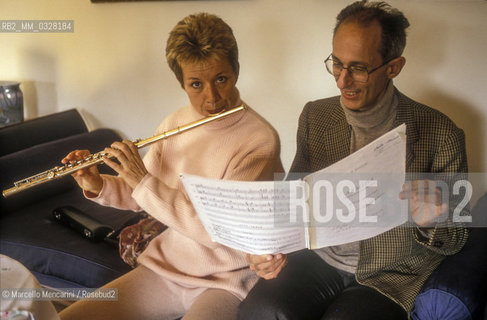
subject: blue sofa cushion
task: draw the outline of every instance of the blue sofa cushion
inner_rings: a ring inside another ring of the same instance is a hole
[[[81,189],[77,187],[73,179],[67,176],[0,199],[1,212],[0,235],[0,252],[22,263],[37,277],[41,284],[58,288],[81,287],[95,288],[101,286],[132,269],[120,259],[117,248],[105,242],[94,243],[72,229],[53,219],[52,211],[59,207],[69,205],[76,207],[101,223],[117,230],[128,224],[137,222],[139,214],[133,212],[104,207],[84,198]],[[88,149],[93,152],[98,152],[120,138],[113,130],[100,129],[90,132],[82,133],[43,143],[15,152],[0,157],[0,186],[2,190],[13,185],[13,182],[59,165],[63,156],[75,149]],[[106,173],[113,172],[108,166],[100,165],[99,170]]]
[[[411,315],[412,319],[428,320],[445,319],[484,319],[484,311],[486,306],[487,296],[486,286],[487,282],[487,228],[483,227],[471,228],[468,240],[460,252],[452,256],[447,257],[434,272],[423,286],[421,291],[415,301],[415,306]],[[472,212],[472,216],[484,218],[487,214],[487,193],[478,202]]]
[[[131,269],[120,257],[117,248],[105,242],[93,242],[53,218],[51,211],[60,206],[71,205],[76,207],[103,224],[108,225],[114,229],[119,229],[128,223],[136,223],[139,214],[129,211],[123,211],[112,208],[103,207],[83,197],[79,189],[72,190],[44,200],[23,208],[2,218],[0,229],[0,252],[20,262],[36,275],[41,284],[58,288],[82,287],[93,288],[101,286],[122,275]]]
[[[455,295],[440,289],[432,289],[427,289],[424,293],[419,294],[415,302],[415,308],[411,314],[412,319],[422,319],[420,320],[432,319],[451,320],[466,319],[470,320],[472,319],[470,311],[460,298]]]
[[[0,181],[0,187],[4,190],[13,186],[15,182],[45,171],[51,169],[56,166],[62,166],[61,159],[71,151],[77,149],[88,149],[92,152],[97,152],[102,150],[113,142],[121,139],[113,130],[105,129],[99,129],[94,131],[74,135],[40,144],[6,155],[0,157],[0,171],[2,174]],[[75,181],[70,176],[65,178],[57,179],[12,195],[6,198],[0,196],[0,207],[2,215],[49,197],[77,188]],[[106,165],[99,166],[101,172],[113,173],[113,171]]]

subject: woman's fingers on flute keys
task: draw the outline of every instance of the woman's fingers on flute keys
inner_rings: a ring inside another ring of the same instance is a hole
[[[80,187],[86,192],[88,196],[96,196],[100,191],[102,187],[103,183],[97,168],[96,165],[95,165],[82,169],[80,169],[70,175],[75,179],[75,180]],[[66,165],[75,163],[84,160],[91,155],[90,150],[74,150],[64,157],[61,162]]]
[[[90,154],[89,150],[74,150],[67,155],[60,161],[64,164],[81,160],[85,159],[86,157],[90,155]]]
[[[77,170],[75,173],[71,174],[82,188],[85,189],[86,184],[87,184],[86,180],[89,175],[91,177],[87,179],[93,179],[93,177],[99,181],[99,173],[95,165],[90,167],[82,169]],[[91,155],[90,150],[74,150],[68,154],[65,158],[63,158],[61,162],[64,164],[73,163],[73,164],[79,161],[83,161],[84,160]],[[92,183],[87,183],[90,184]]]
[[[118,163],[107,158],[103,161],[113,169],[133,188],[138,184],[147,173],[147,171],[143,162],[134,143],[128,140],[124,140],[121,142],[114,142],[110,148],[106,148],[105,151],[116,158]]]

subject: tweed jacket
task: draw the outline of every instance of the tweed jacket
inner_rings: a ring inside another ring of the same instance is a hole
[[[395,228],[377,236],[360,242],[359,260],[355,276],[359,283],[376,289],[400,305],[408,312],[412,310],[415,298],[425,281],[446,255],[450,255],[459,251],[465,243],[468,234],[465,228],[451,225],[451,217],[446,221],[438,224],[429,238],[423,238],[411,222]],[[403,123],[407,124],[406,173],[467,173],[467,164],[464,133],[446,116],[438,111],[409,99],[395,88],[395,93],[399,99],[394,128]],[[338,96],[306,103],[300,117],[297,135],[297,152],[290,171],[294,173],[311,173],[326,167],[350,155],[351,126],[347,122]]]

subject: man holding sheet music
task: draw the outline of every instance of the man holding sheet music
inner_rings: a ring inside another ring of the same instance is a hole
[[[446,255],[454,254],[461,249],[467,238],[467,229],[453,223],[451,217],[457,199],[450,194],[447,202],[435,189],[429,196],[422,196],[427,191],[418,189],[419,181],[411,181],[400,195],[401,199],[409,200],[410,218],[406,224],[365,240],[314,250],[305,250],[289,255],[248,255],[247,258],[252,269],[262,278],[240,306],[240,319],[407,319],[421,286]],[[291,173],[309,173],[322,169],[346,157],[401,124],[406,123],[406,171],[410,180],[418,179],[419,173],[444,174],[463,174],[468,172],[463,131],[444,115],[433,109],[410,99],[395,88],[393,81],[406,63],[402,55],[406,42],[406,29],[410,24],[401,12],[382,2],[357,1],[344,9],[338,14],[333,39],[333,51],[325,61],[326,69],[335,79],[341,95],[307,103],[300,117],[297,138],[297,151],[291,169]]]

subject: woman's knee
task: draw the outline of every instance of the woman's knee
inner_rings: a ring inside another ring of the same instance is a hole
[[[195,300],[183,318],[185,320],[209,319],[236,320],[240,299],[228,291],[220,289],[208,289],[199,295]]]

